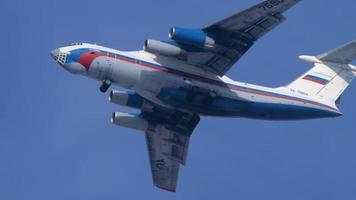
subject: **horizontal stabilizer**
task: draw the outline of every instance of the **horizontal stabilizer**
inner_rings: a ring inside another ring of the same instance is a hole
[[[349,64],[356,59],[356,40],[340,47],[317,56],[318,59],[323,61],[336,63],[345,64]]]

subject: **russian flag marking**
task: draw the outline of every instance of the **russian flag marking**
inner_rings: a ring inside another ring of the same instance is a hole
[[[329,80],[324,79],[316,76],[310,75],[308,75],[306,76],[302,79],[307,80],[318,84],[325,85],[329,83]]]

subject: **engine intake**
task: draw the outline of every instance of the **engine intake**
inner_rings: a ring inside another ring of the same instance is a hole
[[[179,47],[169,43],[148,39],[150,40],[146,40],[144,44],[144,50],[148,52],[165,56],[171,56],[175,57],[184,58],[187,56],[187,52]]]
[[[111,122],[116,125],[121,126],[127,128],[133,129],[141,131],[147,131],[149,127],[149,123],[147,120],[143,119],[137,115],[125,113],[117,112],[116,112],[112,114]]]
[[[215,43],[214,39],[210,38],[205,32],[199,29],[188,29],[173,27],[170,31],[169,36],[171,39],[176,41],[182,43],[194,46],[206,48],[210,48],[214,47]]]

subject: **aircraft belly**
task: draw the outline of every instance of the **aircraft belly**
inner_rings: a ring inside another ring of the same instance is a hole
[[[248,101],[240,99],[231,98],[223,96],[217,96],[211,100],[207,100],[207,94],[201,93],[196,94],[193,99],[189,99],[189,89],[185,88],[161,88],[158,99],[174,107],[189,110],[204,115],[210,116],[233,117],[243,117],[268,120],[290,120],[307,119],[339,116],[339,114],[314,107],[308,107],[304,105],[292,103],[287,101],[283,102],[272,98],[269,99],[257,96]]]

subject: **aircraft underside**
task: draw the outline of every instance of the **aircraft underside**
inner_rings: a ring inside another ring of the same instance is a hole
[[[326,110],[302,106],[279,103],[273,103],[257,102],[234,99],[216,95],[206,91],[199,92],[199,88],[185,89],[187,88],[161,88],[158,98],[159,99],[167,104],[177,108],[191,111],[202,115],[226,117],[242,117],[267,120],[295,120],[319,118],[334,117],[340,116],[340,113],[332,112]]]

